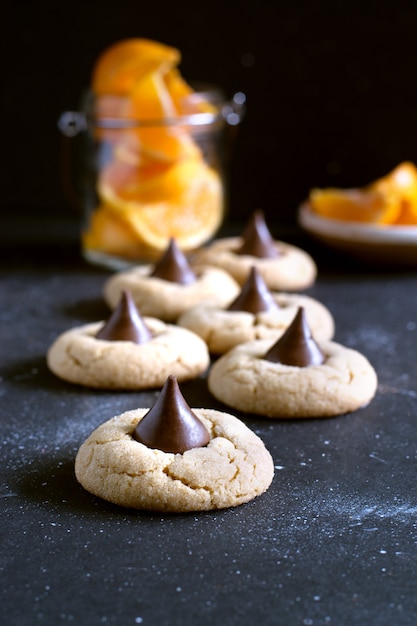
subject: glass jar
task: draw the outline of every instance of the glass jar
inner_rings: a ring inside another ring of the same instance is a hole
[[[183,251],[189,252],[199,247],[216,235],[224,219],[227,202],[225,171],[228,156],[227,127],[237,127],[242,118],[245,102],[244,93],[236,93],[230,101],[226,101],[221,91],[216,88],[194,90],[188,100],[190,114],[179,117],[160,119],[137,119],[132,115],[131,104],[128,98],[110,95],[96,98],[89,92],[83,97],[80,112],[63,112],[58,123],[61,132],[68,138],[80,134],[82,144],[78,152],[79,191],[83,218],[81,232],[82,254],[89,262],[115,269],[122,269],[136,264],[153,261],[160,257],[172,237]]]

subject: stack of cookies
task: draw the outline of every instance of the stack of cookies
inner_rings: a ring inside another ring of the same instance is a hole
[[[156,264],[142,266],[114,274],[105,282],[103,296],[112,311],[107,320],[71,329],[59,336],[49,348],[46,361],[52,373],[67,381],[93,388],[131,390],[161,388],[157,401],[150,410],[140,408],[115,417],[98,428],[81,447],[76,458],[76,478],[91,493],[123,506],[161,511],[206,510],[241,505],[267,490],[273,478],[273,460],[260,439],[238,418],[225,412],[189,407],[177,384],[207,374],[208,391],[227,408],[267,418],[298,418],[329,417],[352,412],[369,403],[377,390],[377,375],[366,357],[333,341],[335,326],[331,313],[322,303],[300,292],[313,285],[318,271],[310,254],[290,244],[274,240],[260,211],[255,211],[241,236],[219,239],[187,259],[172,239]]]

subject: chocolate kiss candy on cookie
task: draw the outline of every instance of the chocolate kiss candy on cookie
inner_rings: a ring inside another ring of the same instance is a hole
[[[206,446],[210,440],[210,436],[205,426],[188,405],[181,393],[175,376],[169,375],[155,403],[138,424],[133,433],[133,438],[148,447],[172,453],[182,453],[193,448]]]
[[[190,284],[196,281],[196,276],[189,264],[185,256],[179,248],[173,238],[171,238],[168,247],[160,259],[155,265],[153,270],[149,276],[160,278],[164,280],[181,284]]]
[[[265,360],[282,364],[300,367],[305,367],[311,365],[319,365],[324,362],[325,358],[317,343],[313,339],[306,317],[303,307],[299,307],[294,319],[285,332],[263,357]]]
[[[257,210],[252,215],[242,234],[243,242],[241,246],[235,252],[240,255],[249,255],[260,258],[274,258],[280,255],[265,221],[263,211]]]
[[[227,308],[228,311],[245,311],[256,314],[262,311],[269,311],[278,310],[279,306],[274,299],[259,271],[254,267],[252,267],[247,279],[242,287],[240,294],[237,297]]]
[[[151,339],[152,333],[146,325],[138,311],[131,295],[128,291],[124,290],[120,300],[110,317],[97,334],[95,338],[111,341],[131,341],[138,344],[145,343]]]

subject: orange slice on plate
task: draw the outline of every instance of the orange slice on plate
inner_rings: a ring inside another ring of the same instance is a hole
[[[347,221],[359,222],[384,223],[392,223],[398,216],[400,212],[400,208],[396,199],[383,193],[379,190],[363,189],[347,189],[327,188],[325,189],[314,189],[310,192],[309,199],[310,206],[314,212],[322,217]]]
[[[412,162],[404,162],[399,165],[387,175],[373,183],[370,188],[381,192],[388,196],[396,197],[399,207],[399,213],[394,223],[404,225],[417,225],[417,168]]]
[[[403,162],[386,175],[365,187],[349,189],[330,188],[322,189],[313,189],[309,195],[309,204],[314,213],[322,217],[347,221],[383,225],[417,225],[417,168],[412,162]]]

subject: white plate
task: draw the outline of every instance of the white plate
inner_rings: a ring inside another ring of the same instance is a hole
[[[364,260],[381,263],[399,265],[417,265],[417,226],[396,226],[374,225],[320,217],[312,211],[308,203],[305,203],[299,207],[298,218],[299,224],[313,237],[331,247],[358,257]]]

